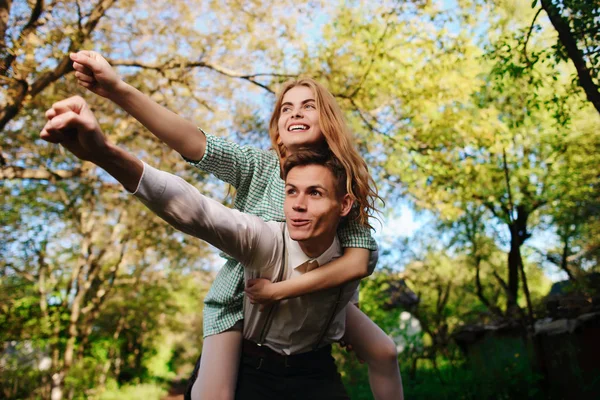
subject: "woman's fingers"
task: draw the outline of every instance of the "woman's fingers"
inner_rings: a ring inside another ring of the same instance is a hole
[[[79,82],[83,82],[87,83],[92,84],[96,82],[96,80],[93,76],[87,75],[81,72],[75,72],[75,76],[78,80]]]
[[[93,76],[93,71],[89,68],[82,64],[78,62],[73,62],[73,67],[75,71],[91,76]]]

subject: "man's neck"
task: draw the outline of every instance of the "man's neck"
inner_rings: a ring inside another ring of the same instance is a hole
[[[326,240],[318,238],[307,240],[299,242],[298,243],[302,251],[308,256],[312,258],[317,258],[323,254],[333,243],[334,237]]]

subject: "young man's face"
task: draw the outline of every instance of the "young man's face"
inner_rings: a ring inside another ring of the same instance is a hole
[[[327,249],[335,236],[340,218],[348,214],[352,205],[349,194],[340,194],[336,189],[336,183],[332,172],[327,168],[321,165],[296,166],[288,172],[286,180],[284,210],[290,236],[292,239],[306,244],[327,246],[322,251]]]

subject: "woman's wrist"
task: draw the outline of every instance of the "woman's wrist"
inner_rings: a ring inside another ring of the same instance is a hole
[[[285,284],[286,280],[281,282],[277,282],[272,285],[271,286],[272,291],[270,295],[270,299],[273,301],[280,301],[284,299],[286,299],[285,288]]]
[[[133,87],[121,79],[117,83],[114,87],[113,90],[109,92],[108,99],[112,101],[122,107],[127,101],[127,97],[131,95]]]

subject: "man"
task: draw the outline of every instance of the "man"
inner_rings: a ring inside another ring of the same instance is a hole
[[[265,222],[259,218],[233,210],[203,196],[192,186],[181,179],[143,164],[139,159],[109,143],[103,135],[96,120],[83,99],[74,97],[55,104],[49,114],[50,120],[41,132],[42,139],[61,144],[80,159],[89,160],[107,171],[153,211],[179,230],[203,239],[240,261],[245,267],[246,279],[265,278],[275,281],[290,278],[326,263],[342,254],[336,233],[340,220],[350,212],[353,203],[346,191],[345,170],[339,162],[328,153],[300,152],[289,157],[284,166],[283,174],[286,184],[285,212],[287,223]],[[242,364],[240,368],[236,398],[243,399],[293,398],[302,399],[348,399],[331,355],[330,343],[340,339],[344,332],[345,306],[356,292],[358,281],[343,286],[283,301],[262,311],[246,300],[244,314],[244,336]]]

